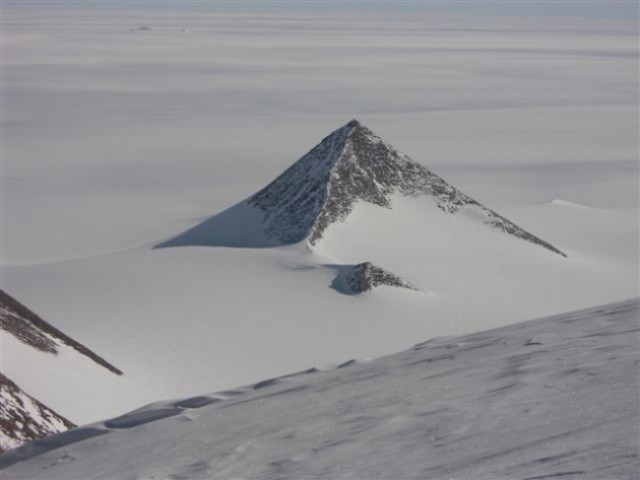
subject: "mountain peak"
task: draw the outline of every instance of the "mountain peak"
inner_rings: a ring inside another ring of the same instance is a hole
[[[484,224],[547,249],[562,256],[567,256],[553,246],[533,235],[459,191],[435,174],[385,142],[355,118],[342,127],[334,131],[264,188],[249,198],[160,246],[199,245],[221,245],[241,247],[266,247],[281,244],[291,244],[307,240],[310,246],[316,245],[332,225],[345,221],[358,203],[365,203],[388,209],[392,208],[393,199],[398,196],[431,199],[444,214],[455,214],[470,206],[474,208],[474,217],[482,219]]]
[[[565,257],[561,251],[531,234],[457,190],[442,179],[391,146],[354,118],[343,127],[333,132],[271,183],[248,200],[249,204],[261,210],[264,214],[265,233],[285,244],[298,242],[306,238],[312,246],[320,240],[329,226],[345,220],[359,201],[391,209],[393,194],[411,197],[424,196],[432,197],[443,212],[453,214],[470,205],[477,207],[482,211],[486,223],[509,234],[541,246]]]
[[[294,243],[307,238],[312,246],[318,242],[329,225],[344,220],[349,214],[357,201],[363,201],[387,208],[391,207],[389,195],[398,189],[407,194],[413,194],[417,187],[411,183],[417,178],[418,165],[394,149],[357,120],[353,119],[341,128],[334,131],[271,183],[248,200],[249,204],[262,210],[265,215],[264,221],[266,233],[284,243]]]

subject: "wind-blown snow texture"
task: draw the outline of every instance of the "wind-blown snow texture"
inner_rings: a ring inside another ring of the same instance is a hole
[[[638,438],[640,340],[637,299],[457,337],[434,338],[401,353],[364,363],[348,362],[333,370],[321,372],[314,369],[215,394],[156,403],[117,418],[38,441],[0,456],[4,479],[63,478],[67,479],[146,478],[231,478],[292,479],[306,478],[455,479],[627,479],[639,477]]]
[[[264,213],[265,232],[285,244],[298,242],[308,237],[311,245],[316,244],[331,225],[345,220],[357,202],[365,202],[391,209],[391,195],[396,193],[411,197],[424,195],[433,197],[442,211],[453,214],[470,205],[478,206],[485,219],[485,223],[514,236],[544,247],[558,254],[565,256],[560,250],[526,231],[456,189],[424,167],[392,147],[356,120],[352,120],[343,127],[333,132],[270,184],[248,200],[250,204],[261,209]]]

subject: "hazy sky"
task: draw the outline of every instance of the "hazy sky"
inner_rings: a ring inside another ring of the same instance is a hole
[[[285,12],[289,13],[304,12],[365,12],[369,13],[382,12],[444,14],[530,16],[575,17],[623,19],[638,19],[639,3],[634,0],[498,0],[400,0],[388,1],[366,0],[272,0],[259,1],[251,0],[199,0],[175,1],[153,0],[142,1],[108,0],[10,0],[3,3],[8,6],[16,5],[38,7],[89,7],[139,8],[188,9],[192,8],[231,11]]]

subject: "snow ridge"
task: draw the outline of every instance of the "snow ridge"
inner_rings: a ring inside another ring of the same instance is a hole
[[[57,355],[59,345],[67,345],[113,373],[121,376],[123,372],[83,345],[68,336],[50,324],[5,292],[0,289],[0,330],[11,334],[22,342],[40,351]]]
[[[394,148],[356,120],[352,120],[341,128],[333,132],[271,183],[248,200],[249,204],[261,210],[264,215],[263,224],[267,235],[285,244],[296,243],[307,238],[311,246],[315,245],[323,236],[328,227],[335,223],[344,221],[352,211],[356,203],[362,201],[386,208],[391,208],[391,195],[395,193],[410,197],[431,196],[444,213],[456,214],[466,206],[475,206],[485,218],[485,223],[506,233],[538,245],[563,256],[567,256],[558,249],[514,224],[453,187],[441,178]]]

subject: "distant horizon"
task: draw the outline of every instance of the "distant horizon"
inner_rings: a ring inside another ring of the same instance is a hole
[[[320,13],[405,14],[465,15],[484,17],[537,17],[618,20],[638,21],[640,14],[640,4],[633,0],[505,0],[501,1],[489,0],[456,0],[448,1],[400,0],[396,1],[380,0],[348,0],[344,1],[332,0],[268,0],[264,1],[248,0],[187,0],[183,2],[176,2],[168,0],[31,0],[9,0],[4,2],[4,7],[34,8],[49,7],[109,8],[191,10],[195,8],[213,11],[236,13]]]

